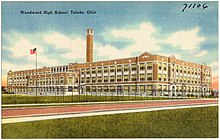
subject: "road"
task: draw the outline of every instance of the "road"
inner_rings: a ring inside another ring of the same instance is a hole
[[[158,110],[158,108],[165,108],[163,109],[170,108],[175,109],[176,107],[180,108],[179,107],[183,108],[196,106],[200,107],[201,106],[209,106],[218,105],[218,100],[208,99],[193,99],[189,100],[184,99],[186,100],[161,100],[145,102],[123,103],[102,104],[84,105],[76,105],[64,106],[42,107],[20,108],[14,108],[6,109],[2,110],[2,123],[24,122],[25,119],[27,121],[44,120],[42,117],[46,119],[51,119],[60,118],[63,114],[64,116],[63,118],[68,118],[64,115],[76,114],[97,113],[104,112],[106,113],[100,113],[103,114],[110,114],[106,112],[118,112],[125,113],[132,112],[138,112],[137,110],[143,110],[139,112],[142,112],[147,109],[154,110]],[[36,117],[41,117],[41,119],[40,119]],[[128,110],[130,111],[125,111]]]

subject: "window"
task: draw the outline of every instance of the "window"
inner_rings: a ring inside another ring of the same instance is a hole
[[[104,82],[108,82],[108,76],[105,76],[104,78]]]
[[[68,77],[68,84],[72,85],[71,84],[73,83],[73,78],[72,77]]]
[[[96,81],[96,77],[92,77],[92,83],[95,83]]]
[[[129,90],[129,86],[125,85],[124,84],[123,89],[124,92],[128,92]]]
[[[124,72],[129,71],[129,65],[124,65]]]
[[[90,70],[88,70],[87,69],[86,74],[90,74]]]
[[[110,82],[114,82],[115,81],[115,77],[114,76],[110,76]]]
[[[150,81],[152,80],[152,77],[147,77],[147,80]]]
[[[131,85],[130,88],[130,90],[135,92],[136,90],[137,92],[137,86],[135,85]]]
[[[100,68],[98,68],[98,73],[102,73],[102,69]]]
[[[147,85],[147,91],[152,91],[152,85]]]
[[[138,80],[137,79],[137,75],[136,74],[132,74],[131,76],[131,80],[134,81]]]
[[[117,82],[121,82],[122,81],[122,77],[123,76],[119,75],[117,77]]]
[[[85,82],[85,78],[81,78],[81,83],[84,83]]]
[[[144,85],[140,85],[140,88],[139,88],[141,92],[144,92],[145,90],[145,86]]]
[[[60,83],[61,85],[64,84],[64,77],[60,77]],[[48,81],[49,83],[50,84],[51,84],[51,80],[50,77]]]
[[[145,67],[140,67],[140,70],[143,71],[145,70]]]
[[[167,91],[167,86],[163,86],[163,91]]]
[[[95,74],[96,73],[96,69],[93,68],[92,70],[92,74]]]
[[[90,83],[90,77],[87,77],[86,79],[86,83]]]
[[[162,70],[162,63],[158,63],[158,69],[161,70]]]
[[[94,85],[92,88],[92,92],[96,92],[96,87]]]
[[[97,89],[98,92],[101,92],[102,91],[102,87],[98,86]]]
[[[98,82],[102,82],[102,77],[100,75],[98,78]]]
[[[147,77],[152,77],[152,73],[147,73]]]
[[[128,75],[124,75],[124,81],[129,81],[129,76]]]
[[[122,70],[122,66],[120,65],[121,66],[117,66],[117,72],[121,72]]]
[[[167,67],[167,64],[165,62],[163,65],[164,70],[166,71]]]
[[[147,70],[152,70],[152,66],[147,66]]]
[[[162,85],[158,85],[158,90],[161,91],[162,89]]]
[[[122,69],[117,69],[117,72],[122,72]]]
[[[163,76],[163,81],[167,81],[166,80],[167,75],[165,73]]]
[[[68,92],[72,92],[73,90],[72,86],[68,86]]]
[[[102,70],[98,70],[98,73],[102,73]]]
[[[88,86],[86,86],[86,92],[90,92],[90,87]]]
[[[108,69],[104,69],[104,73],[108,73]]]
[[[131,66],[131,70],[134,71],[138,70],[137,69],[137,65],[136,64],[132,64]]]
[[[111,73],[115,72],[115,67],[113,66],[110,67],[110,71]]]
[[[145,70],[145,64],[141,63],[140,65],[140,69],[141,71]]]
[[[114,92],[115,91],[115,87],[114,86],[110,86],[110,92]]]
[[[140,74],[140,81],[145,81],[145,75],[144,74]]]
[[[158,77],[159,81],[162,81],[162,74],[159,74]]]

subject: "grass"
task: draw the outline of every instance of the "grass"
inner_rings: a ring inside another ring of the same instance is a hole
[[[44,103],[62,103],[81,102],[91,102],[110,101],[125,101],[144,100],[161,100],[166,99],[168,98],[158,97],[150,97],[132,96],[99,96],[83,95],[65,96],[28,96],[26,95],[2,94],[2,104],[25,104]]]
[[[121,114],[113,115],[94,116],[90,117],[74,118],[62,119],[39,121],[35,122],[31,122],[8,124],[2,124],[2,137],[5,138],[218,138],[218,107],[204,107],[202,108],[193,108],[183,109],[169,110],[138,113]]]

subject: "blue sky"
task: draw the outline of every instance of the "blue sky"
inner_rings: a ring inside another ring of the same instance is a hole
[[[176,58],[197,63],[205,63],[213,67],[213,76],[218,76],[218,2],[184,2],[179,2],[2,2],[2,74],[4,78],[8,70],[18,70],[30,68],[34,68],[35,57],[29,54],[30,48],[38,47],[38,67],[48,66],[65,65],[71,62],[85,62],[85,50],[86,28],[94,28],[94,55],[95,61],[135,56],[139,55],[145,51],[155,54],[159,54],[167,56],[174,55]],[[68,11],[68,15],[48,15],[44,14],[38,15],[22,15],[19,11],[46,11]],[[188,4],[202,4],[206,3],[207,9],[197,8],[187,8],[182,12],[185,3]],[[82,11],[86,12],[87,10],[96,11],[96,14],[86,14],[82,15],[70,14],[71,9],[73,11]]]

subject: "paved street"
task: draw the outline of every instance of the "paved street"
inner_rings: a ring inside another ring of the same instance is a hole
[[[100,115],[100,112],[102,112],[101,115],[110,114],[126,113],[133,112],[139,112],[155,110],[172,109],[178,108],[195,107],[209,106],[218,105],[218,100],[208,99],[195,99],[191,100],[167,100],[143,102],[128,102],[107,104],[79,105],[59,106],[58,108],[57,106],[51,107],[36,107],[7,109],[2,110],[2,123],[9,123],[18,122],[33,121],[50,119],[63,118],[71,117],[74,113],[76,118],[77,114],[79,115],[77,116],[92,116],[91,114],[89,115],[84,115],[89,113],[93,113],[93,115]],[[164,108],[162,109],[159,108]]]

